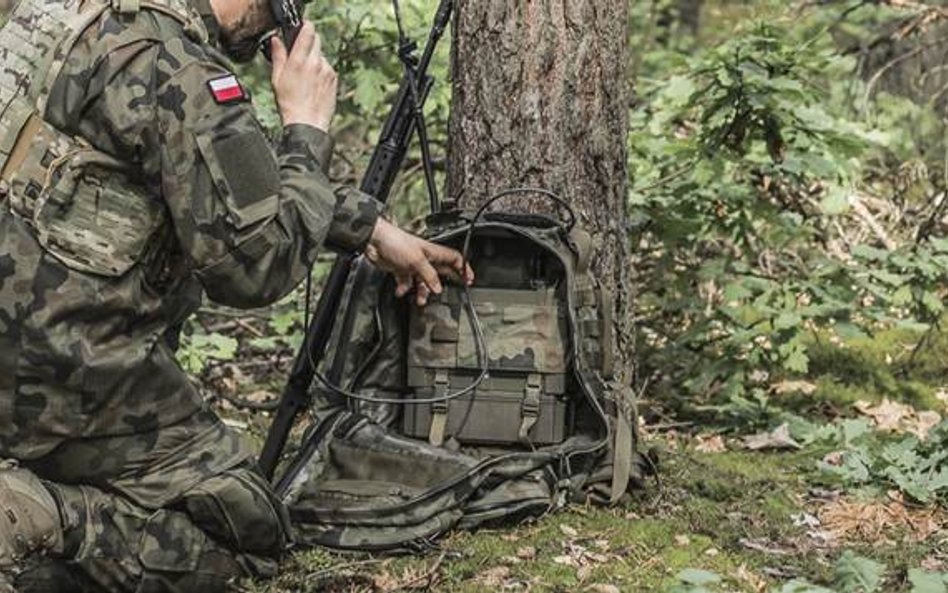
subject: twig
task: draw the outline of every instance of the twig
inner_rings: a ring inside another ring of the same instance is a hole
[[[333,566],[329,568],[314,572],[308,573],[306,576],[307,579],[320,580],[330,577],[338,576],[343,573],[351,571],[356,568],[383,563],[382,559],[373,558],[364,560],[356,561],[340,565]]]
[[[853,194],[849,198],[849,203],[855,213],[870,229],[889,251],[894,251],[897,247],[896,243],[891,239],[886,231],[865,206],[858,195]]]
[[[423,574],[405,583],[399,583],[390,588],[383,589],[384,593],[394,593],[401,590],[410,589],[424,582],[427,582],[427,588],[431,588],[433,584],[433,578],[439,571],[447,555],[447,551],[442,553],[429,570]]]

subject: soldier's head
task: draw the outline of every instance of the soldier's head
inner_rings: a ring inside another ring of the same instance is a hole
[[[210,0],[210,4],[221,29],[221,46],[231,59],[241,62],[251,60],[256,53],[261,37],[274,28],[275,23],[270,6],[270,0]]]

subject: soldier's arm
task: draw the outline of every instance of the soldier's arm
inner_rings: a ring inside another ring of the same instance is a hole
[[[185,44],[174,59],[159,59],[155,103],[158,130],[157,155],[161,192],[171,212],[177,234],[211,300],[238,307],[262,306],[280,298],[298,284],[324,244],[337,249],[361,249],[368,241],[378,218],[379,206],[375,200],[351,188],[334,193],[324,171],[331,152],[329,136],[309,125],[287,125],[275,150],[271,147],[241,87],[234,90],[230,72]],[[164,51],[174,51],[174,45],[166,44]]]

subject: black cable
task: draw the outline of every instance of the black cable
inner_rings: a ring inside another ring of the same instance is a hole
[[[215,393],[215,396],[229,403],[237,408],[258,412],[268,412],[276,410],[279,406],[280,402],[279,396],[270,400],[262,402],[254,402],[239,396],[231,395],[222,392],[220,393]]]
[[[313,268],[310,267],[307,274],[305,292],[304,317],[304,321],[303,325],[304,329],[309,327],[309,323],[311,311],[312,281]]]
[[[402,405],[423,405],[444,402],[459,398],[474,392],[489,375],[489,356],[482,325],[476,311],[469,287],[462,284],[462,303],[468,313],[468,320],[473,334],[480,373],[471,384],[462,389],[439,396],[424,398],[381,398],[355,393],[333,383],[322,373],[317,370],[315,377],[321,385],[335,395],[365,402]],[[566,230],[571,230],[576,222],[575,212],[564,200],[551,191],[539,188],[522,187],[504,190],[494,195],[482,205],[468,223],[462,250],[462,269],[466,268],[470,259],[471,242],[476,225],[486,213],[488,208],[499,200],[509,196],[527,193],[539,194],[546,197],[565,209],[571,216]]]

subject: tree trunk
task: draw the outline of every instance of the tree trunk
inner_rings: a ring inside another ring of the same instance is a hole
[[[626,205],[627,185],[628,78],[627,74],[629,2],[612,0],[458,0],[452,59],[453,92],[450,126],[448,196],[460,197],[464,206],[479,205],[497,191],[516,186],[539,186],[555,191],[573,206],[583,227],[591,233],[598,251],[593,269],[615,291],[619,368],[626,379],[631,378],[632,362],[629,248]],[[539,209],[540,203],[529,201],[506,206]]]
[[[874,84],[873,91],[885,91],[906,97],[920,104],[931,104],[943,116],[948,117],[948,37],[948,24],[939,24],[930,28],[922,34],[903,39],[894,36],[865,52],[861,66],[863,77]]]

